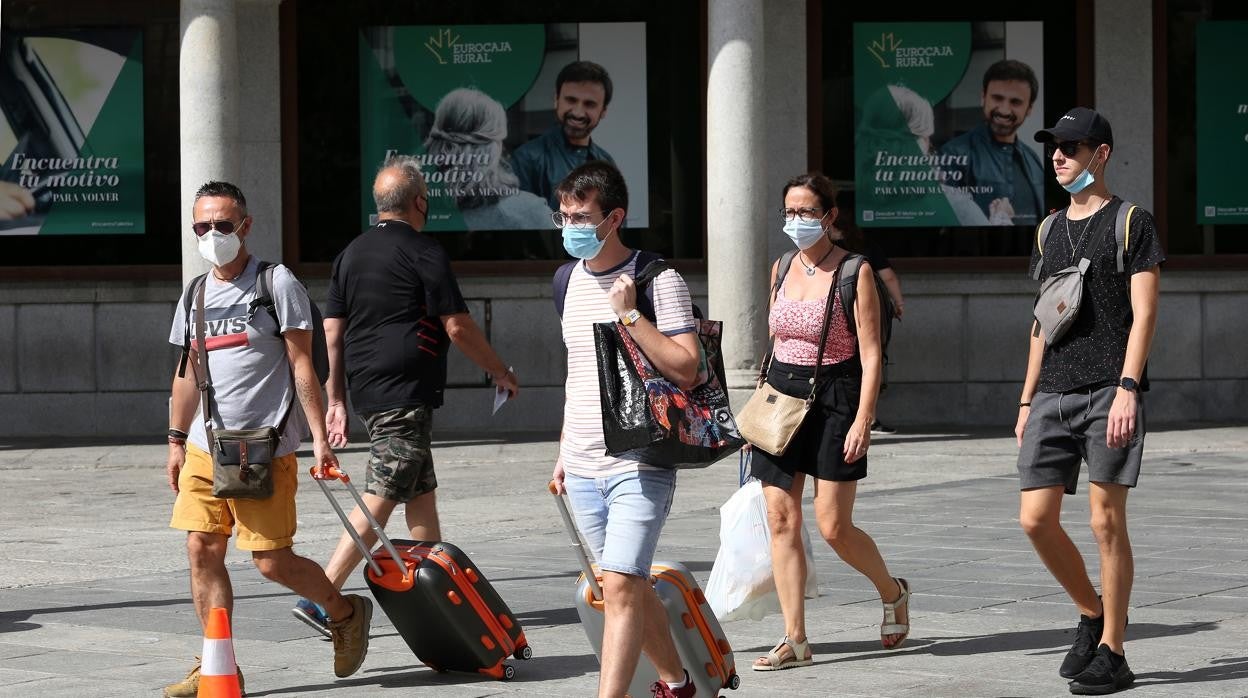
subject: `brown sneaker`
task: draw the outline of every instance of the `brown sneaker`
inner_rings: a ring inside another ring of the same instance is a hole
[[[334,670],[337,677],[344,678],[353,674],[360,668],[367,654],[372,612],[372,600],[350,593],[344,597],[352,605],[353,613],[343,621],[331,620],[329,624],[334,648]]]
[[[164,688],[163,697],[168,698],[195,698],[198,694],[201,666],[200,658],[196,656],[196,663],[186,677],[181,682],[169,685]],[[241,669],[237,669],[237,674],[240,687],[240,693],[245,696],[244,681]]]

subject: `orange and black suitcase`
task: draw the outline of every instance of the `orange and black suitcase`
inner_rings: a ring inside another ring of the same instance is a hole
[[[365,554],[367,565],[364,572],[369,589],[400,635],[420,661],[438,672],[457,671],[480,673],[495,679],[510,680],[516,674],[509,658],[529,659],[532,654],[519,621],[472,561],[462,550],[449,543],[388,539],[377,521],[369,514],[369,521],[381,544],[375,552],[369,552],[325,484],[324,479],[341,479],[364,512],[368,511],[348,477],[339,471],[332,471],[329,478],[319,477],[315,468],[313,474],[356,543]]]

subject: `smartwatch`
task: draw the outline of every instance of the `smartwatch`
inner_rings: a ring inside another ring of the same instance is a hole
[[[1139,385],[1136,380],[1127,376],[1120,377],[1119,387],[1132,392],[1138,392]]]
[[[630,310],[622,316],[621,321],[624,326],[633,326],[642,316],[639,310],[634,308]]]

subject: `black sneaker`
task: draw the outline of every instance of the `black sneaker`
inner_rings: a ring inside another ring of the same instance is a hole
[[[1100,641],[1104,628],[1104,615],[1094,619],[1081,614],[1079,623],[1075,631],[1075,639],[1060,668],[1059,675],[1064,678],[1073,679],[1088,667],[1097,653],[1097,646]]]
[[[898,433],[896,429],[883,423],[877,419],[873,423],[870,428],[871,435],[890,435]]]
[[[1126,689],[1133,684],[1135,676],[1131,671],[1124,656],[1113,653],[1107,645],[1102,644],[1098,648],[1093,659],[1086,669],[1072,680],[1069,685],[1070,693],[1078,695],[1102,695],[1111,694]]]

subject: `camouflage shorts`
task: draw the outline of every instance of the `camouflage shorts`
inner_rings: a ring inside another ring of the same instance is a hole
[[[364,419],[370,435],[371,443],[365,491],[392,501],[405,502],[436,489],[437,485],[431,450],[432,408],[420,405],[415,407],[394,409],[365,415]]]

